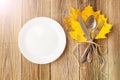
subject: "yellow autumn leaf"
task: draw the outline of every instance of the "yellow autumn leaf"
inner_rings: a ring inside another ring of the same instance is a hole
[[[67,26],[67,29],[70,31],[68,32],[69,34],[72,38],[73,39],[78,41],[79,42],[85,42],[87,39],[84,34],[84,32],[83,32],[81,27],[77,19],[78,15],[82,14],[80,12],[80,10],[72,8],[71,7],[70,14],[70,18],[65,18],[64,20]]]
[[[87,41],[87,39],[78,21],[78,15],[80,15],[85,23],[86,21],[87,20],[89,16],[93,15],[94,16],[96,20],[98,25],[99,25],[99,22],[103,21],[104,23],[100,31],[95,38],[96,39],[106,38],[106,36],[105,35],[110,32],[110,30],[112,27],[112,25],[107,23],[107,17],[106,19],[104,15],[99,12],[101,11],[94,11],[92,7],[91,6],[87,6],[83,11],[78,10],[80,9],[71,8],[70,13],[70,17],[69,18],[65,18],[64,20],[67,26],[67,28],[69,32],[68,32],[72,39],[77,40],[79,42],[83,42]]]
[[[107,23],[107,18],[104,18],[106,17],[102,14],[100,15],[99,16],[97,20],[97,22],[103,21],[104,23],[100,31],[95,38],[95,39],[99,39],[106,38],[106,34],[108,34],[109,33],[111,28],[112,28],[112,24]]]

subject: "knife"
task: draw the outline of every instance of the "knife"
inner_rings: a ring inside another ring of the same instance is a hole
[[[78,20],[84,33],[88,40],[91,40],[91,38],[86,26],[83,21],[80,15],[78,15]]]

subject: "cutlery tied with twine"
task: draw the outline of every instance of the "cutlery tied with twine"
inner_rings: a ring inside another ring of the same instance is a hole
[[[112,28],[112,24],[110,24],[107,22],[107,18],[105,18],[104,14],[101,14],[100,11],[94,11],[92,7],[91,6],[87,6],[83,11],[78,10],[80,9],[71,8],[70,13],[70,17],[64,19],[65,23],[67,26],[68,33],[71,37],[73,39],[79,42],[83,42],[88,43],[87,47],[85,48],[84,52],[80,58],[80,62],[83,63],[86,61],[91,62],[94,54],[95,55],[96,55],[100,63],[102,63],[102,58],[101,54],[100,45],[98,45],[95,41],[95,40],[100,39],[108,38],[105,35],[109,33],[111,28]]]
[[[105,14],[101,14],[99,10],[98,11],[94,11],[92,7],[91,6],[87,6],[83,11],[79,10],[80,9],[71,8],[70,13],[70,17],[66,18],[64,18],[65,23],[67,27],[66,28],[68,32],[68,33],[71,37],[72,39],[77,41],[78,42],[77,47],[78,45],[78,44],[82,42],[87,43],[88,43],[88,44],[84,51],[80,57],[80,59],[74,54],[73,55],[77,61],[80,67],[80,64],[79,63],[90,62],[88,63],[92,62],[95,64],[91,66],[93,66],[95,70],[93,70],[95,74],[100,72],[101,73],[103,74],[106,79],[107,77],[105,74],[102,69],[103,69],[105,61],[104,58],[104,56],[100,54],[104,54],[108,51],[100,52],[103,51],[101,47],[101,46],[105,46],[103,45],[98,45],[100,44],[96,43],[96,40],[100,39],[104,39],[107,38],[106,35],[107,34],[109,33],[112,27],[112,24],[108,23],[107,18],[103,15]],[[74,51],[71,53],[74,53],[74,52],[76,48],[75,47],[77,46],[75,46],[72,51]],[[98,68],[97,64],[99,64],[100,62],[100,66]],[[94,58],[95,55],[95,60]],[[97,77],[96,78],[97,80]]]

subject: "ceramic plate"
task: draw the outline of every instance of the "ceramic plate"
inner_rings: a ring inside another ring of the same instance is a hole
[[[18,42],[19,48],[24,57],[30,61],[34,63],[40,64],[44,64],[49,63],[56,60],[63,52],[65,48],[66,42],[66,38],[63,28],[62,30],[62,26],[59,23],[52,19],[45,17],[38,17],[40,18],[36,18],[29,21],[25,24],[19,33],[18,40]]]

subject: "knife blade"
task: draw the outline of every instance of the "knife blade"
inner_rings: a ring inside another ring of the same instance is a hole
[[[84,33],[88,40],[91,40],[91,38],[86,26],[83,21],[80,15],[78,15],[78,20]]]

